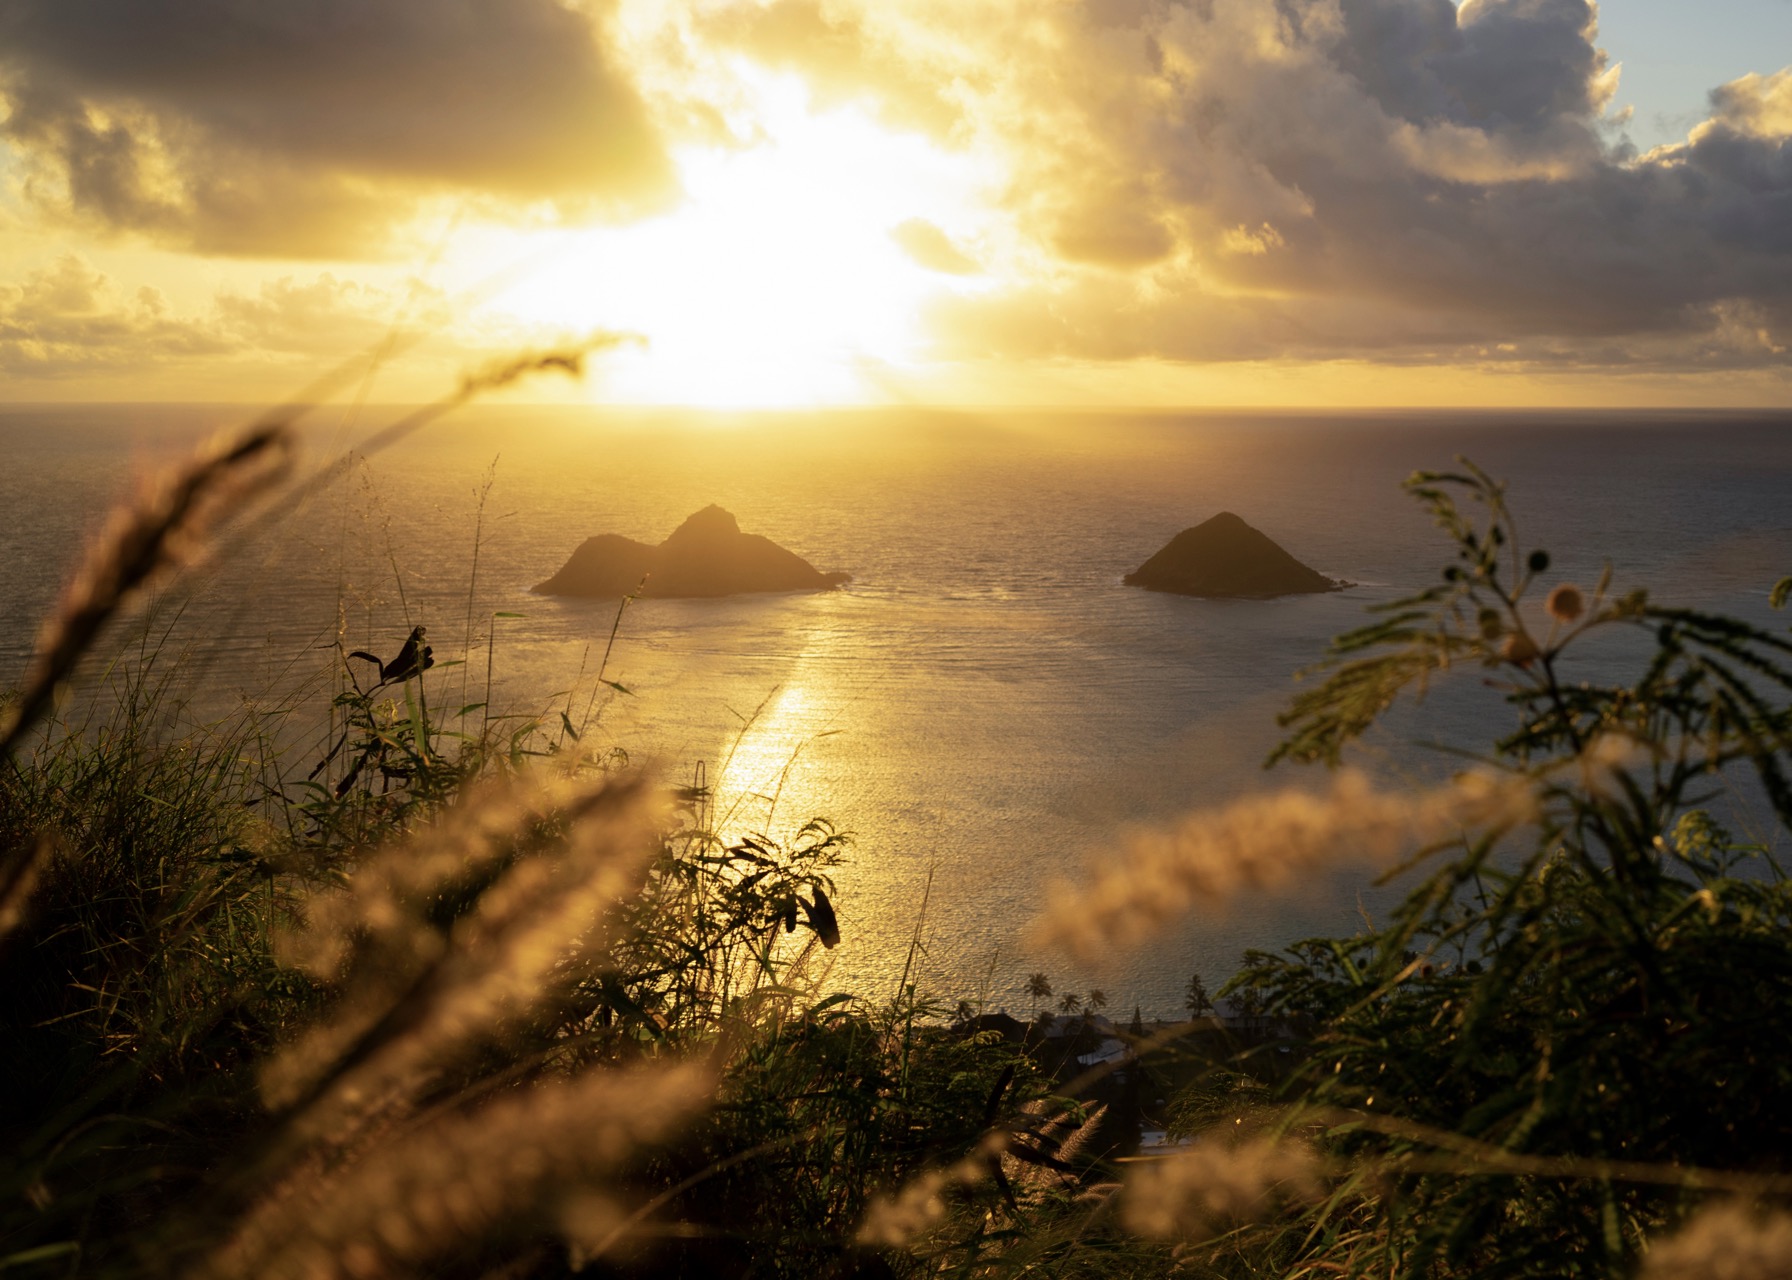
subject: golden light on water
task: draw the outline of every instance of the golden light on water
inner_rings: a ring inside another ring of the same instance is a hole
[[[820,709],[799,668],[792,678],[773,692],[740,732],[713,784],[723,808],[720,816],[728,837],[772,828],[805,747],[827,729],[818,724]]]
[[[948,245],[947,233],[971,230],[978,175],[967,158],[946,153],[917,135],[890,132],[854,106],[816,113],[796,79],[748,75],[754,94],[751,145],[686,147],[676,154],[685,197],[669,214],[633,226],[548,234],[556,245],[546,268],[498,297],[492,307],[528,324],[583,329],[600,326],[640,333],[647,342],[607,362],[601,393],[607,400],[667,402],[720,407],[779,407],[875,400],[880,379],[901,376],[923,351],[922,309],[942,292],[981,288],[969,257],[952,273],[924,266],[901,242],[901,230],[926,224]]]

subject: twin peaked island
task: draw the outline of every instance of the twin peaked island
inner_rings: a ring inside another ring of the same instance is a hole
[[[532,589],[539,594],[616,599],[629,594],[661,598],[717,597],[737,594],[826,590],[850,580],[849,573],[821,573],[803,558],[764,537],[741,532],[736,517],[714,504],[692,515],[657,547],[609,533],[587,539],[556,574]],[[1225,512],[1179,534],[1123,581],[1131,586],[1198,597],[1262,599],[1285,595],[1334,591],[1349,585],[1317,574],[1233,513]]]
[[[848,581],[850,574],[818,572],[808,561],[762,536],[742,533],[734,515],[713,504],[687,518],[669,537],[655,547],[610,533],[586,539],[557,573],[532,589],[538,594],[608,598],[633,594],[653,598],[714,597],[750,593],[826,590]]]

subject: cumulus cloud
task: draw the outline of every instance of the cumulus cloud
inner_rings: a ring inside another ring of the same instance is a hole
[[[253,294],[221,293],[201,313],[180,315],[155,288],[125,289],[78,255],[66,254],[50,266],[0,286],[0,372],[16,382],[48,383],[116,376],[128,378],[202,369],[215,373],[235,366],[260,374],[282,368],[314,373],[321,365],[377,346],[399,319],[423,327],[438,326],[446,319],[441,295],[417,283],[398,291],[379,289],[324,273],[307,281],[288,276],[265,282]]]
[[[695,29],[703,41],[723,48],[738,50],[771,67],[804,72],[823,106],[860,99],[876,104],[890,123],[947,137],[962,124],[958,84],[968,68],[937,56],[942,51],[927,37],[931,24],[904,22],[901,14],[814,0],[772,0],[726,6],[699,12]]]
[[[1712,92],[1713,120],[1701,128],[1702,133],[1715,128],[1726,128],[1760,138],[1783,138],[1792,134],[1792,67],[1768,76],[1751,73],[1720,87]]]
[[[1612,115],[1619,70],[1598,47],[1596,6],[1583,0],[1201,0],[1073,0],[1046,7],[990,1],[953,6],[838,1],[826,11],[837,41],[854,32],[927,28],[931,64],[985,69],[951,81],[963,120],[955,139],[1001,152],[1012,169],[1004,206],[1030,269],[1011,273],[1004,286],[945,301],[935,319],[947,353],[1201,360],[1362,357],[1380,360],[1719,367],[1786,364],[1792,340],[1792,71],[1743,77],[1713,92],[1711,116],[1680,144],[1637,156]]]
[[[10,0],[0,11],[0,87],[8,111],[0,132],[25,162],[31,194],[110,227],[141,231],[207,252],[360,257],[379,252],[389,223],[430,192],[460,191],[507,201],[577,200],[619,207],[664,195],[670,172],[646,107],[605,43],[606,22],[566,0],[289,0],[190,0],[150,6],[130,0]]]
[[[136,369],[151,361],[197,359],[219,356],[233,349],[232,341],[215,329],[169,316],[167,302],[158,291],[146,288],[125,296],[109,280],[76,255],[66,255],[52,267],[29,274],[21,282],[0,284],[0,372],[17,379],[74,377],[123,365]]]

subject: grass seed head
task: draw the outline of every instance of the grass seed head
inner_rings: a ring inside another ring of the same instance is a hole
[[[114,507],[41,631],[35,658],[10,714],[0,713],[0,755],[13,751],[24,732],[47,711],[57,688],[69,677],[110,619],[131,605],[141,591],[200,558],[209,547],[211,533],[288,475],[295,440],[286,425],[272,424],[212,440],[187,461],[156,474],[141,485],[135,498]]]
[[[338,1277],[420,1274],[431,1261],[473,1252],[497,1232],[533,1221],[544,1205],[585,1203],[631,1155],[671,1134],[712,1097],[714,1081],[706,1067],[654,1064],[623,1071],[601,1071],[524,1086],[476,1109],[437,1116],[387,1141],[368,1144],[344,1162],[320,1162],[251,1208],[228,1243],[191,1273],[191,1280],[319,1280]]]
[[[1244,798],[1223,807],[1192,814],[1166,830],[1136,834],[1117,855],[1104,855],[1091,884],[1057,887],[1036,931],[1043,942],[1064,947],[1084,962],[1137,945],[1198,904],[1222,905],[1244,892],[1279,891],[1315,872],[1348,867],[1384,867],[1418,849],[1445,841],[1472,827],[1520,822],[1535,810],[1531,787],[1521,779],[1475,771],[1431,791],[1379,792],[1362,773],[1345,769],[1323,793],[1291,790]]]
[[[556,1002],[600,958],[609,940],[608,921],[618,903],[634,891],[653,846],[659,794],[641,779],[584,781],[560,778],[519,780],[477,791],[441,821],[371,857],[343,891],[313,911],[309,938],[289,943],[291,956],[341,985],[337,1009],[270,1061],[261,1075],[264,1099],[278,1110],[312,1098],[312,1127],[341,1124],[418,1086],[477,1047],[493,1044]],[[450,922],[433,919],[443,899],[471,894],[469,906]]]
[[[1177,1154],[1141,1165],[1126,1182],[1121,1200],[1123,1221],[1134,1233],[1155,1238],[1203,1238],[1229,1225],[1262,1219],[1284,1201],[1310,1199],[1319,1188],[1319,1163],[1313,1151],[1301,1142],[1262,1136],[1233,1145],[1209,1138]]]
[[[1761,1214],[1740,1203],[1721,1203],[1697,1213],[1679,1232],[1653,1245],[1644,1257],[1638,1280],[1781,1280],[1792,1275],[1792,1216],[1784,1213]]]

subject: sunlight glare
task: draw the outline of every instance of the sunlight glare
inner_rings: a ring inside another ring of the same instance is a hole
[[[901,367],[918,357],[924,338],[918,316],[926,300],[946,289],[978,288],[974,277],[945,276],[917,264],[892,238],[893,227],[919,217],[962,235],[970,220],[975,176],[969,159],[944,153],[919,136],[890,133],[854,107],[813,114],[798,81],[761,77],[755,124],[763,142],[745,148],[690,147],[677,154],[687,198],[673,213],[632,226],[571,234],[548,268],[502,295],[494,305],[525,322],[580,330],[598,326],[639,331],[649,344],[607,359],[598,389],[604,399],[744,408],[855,403],[877,398],[863,371],[868,367]]]

